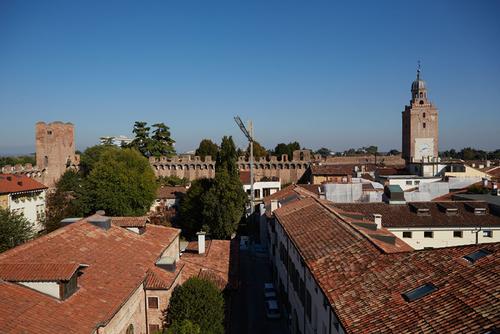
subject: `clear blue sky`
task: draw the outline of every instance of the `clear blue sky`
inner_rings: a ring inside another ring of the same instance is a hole
[[[210,138],[219,142],[222,135],[233,135],[237,144],[243,147],[244,138],[233,121],[233,116],[254,120],[256,138],[269,149],[279,142],[299,141],[303,146],[316,149],[324,145],[334,151],[375,144],[383,150],[401,147],[401,112],[410,98],[410,86],[415,74],[417,59],[422,60],[423,76],[429,88],[429,95],[440,111],[440,150],[470,146],[486,149],[499,148],[500,118],[500,1],[347,1],[342,4],[332,1],[255,1],[19,1],[0,1],[0,153],[34,152],[34,128],[36,121],[69,121],[75,123],[77,147],[81,149],[94,144],[104,135],[130,135],[133,121],[164,122],[170,127],[179,152],[194,149],[202,138]]]

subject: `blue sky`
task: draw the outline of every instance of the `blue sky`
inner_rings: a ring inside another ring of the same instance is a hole
[[[353,1],[341,3],[329,1],[94,1],[0,1],[0,153],[34,152],[34,128],[37,121],[69,121],[75,123],[77,147],[81,149],[94,144],[104,135],[130,135],[134,121],[164,122],[170,127],[179,152],[194,149],[202,138],[210,138],[218,142],[223,135],[232,135],[238,145],[244,146],[244,138],[233,121],[234,115],[253,120],[256,138],[268,148],[282,142],[297,140],[305,147],[317,149],[323,145],[335,151],[376,144],[381,150],[401,149],[401,112],[410,97],[410,86],[415,74],[417,59],[422,61],[423,78],[427,81],[429,96],[440,111],[440,150],[470,146],[486,149],[499,149],[500,93],[500,1]]]

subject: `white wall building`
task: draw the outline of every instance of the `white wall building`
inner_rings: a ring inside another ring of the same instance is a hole
[[[15,213],[23,215],[26,219],[32,223],[36,232],[43,230],[43,219],[45,218],[46,200],[46,193],[47,187],[39,182],[33,179],[23,175],[4,174],[0,174],[0,207],[7,209]]]

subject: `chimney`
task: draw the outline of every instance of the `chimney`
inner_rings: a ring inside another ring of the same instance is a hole
[[[279,204],[278,200],[271,200],[271,212],[272,212],[277,209],[279,208]]]
[[[201,231],[197,233],[198,239],[198,254],[204,254],[205,252],[205,237],[206,233],[202,231]]]
[[[93,225],[100,228],[105,230],[109,230],[111,227],[111,218],[104,215],[106,213],[102,210],[98,210],[95,215],[88,218],[88,222]]]
[[[381,229],[382,227],[382,215],[380,214],[373,214],[374,219],[374,223],[377,225],[377,229]]]

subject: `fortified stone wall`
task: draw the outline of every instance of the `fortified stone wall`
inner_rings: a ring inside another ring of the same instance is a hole
[[[334,157],[322,158],[321,155],[312,155],[310,150],[297,150],[293,152],[292,160],[289,160],[287,155],[264,157],[254,160],[254,174],[257,181],[265,177],[269,178],[276,177],[280,178],[282,184],[295,183],[299,180],[311,164],[321,163],[332,164],[373,164],[376,159],[372,156]],[[200,178],[211,178],[215,176],[215,162],[211,156],[206,156],[204,160],[197,156],[184,155],[170,158],[164,157],[150,157],[150,163],[157,177],[164,176],[176,176],[180,178],[185,178],[191,181]],[[404,160],[399,156],[381,156],[377,158],[377,163],[383,163],[386,165],[404,165]],[[248,158],[242,156],[237,161],[238,169],[242,171],[250,171],[250,163]]]
[[[34,179],[49,187],[53,187],[58,180],[66,170],[71,169],[77,170],[80,162],[80,156],[75,154],[74,133],[74,128],[73,124],[56,121],[52,123],[37,122],[36,127],[36,167],[29,164],[22,165],[20,164],[13,166],[8,165],[1,168],[1,173],[12,174],[22,174]]]

